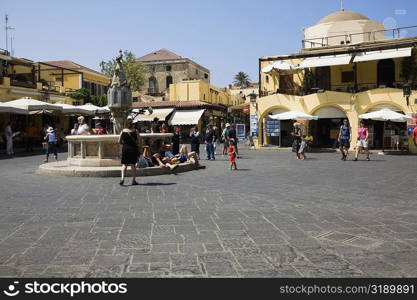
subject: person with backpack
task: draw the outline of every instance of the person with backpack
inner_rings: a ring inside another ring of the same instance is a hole
[[[223,150],[222,154],[224,155],[228,155],[229,141],[229,136],[230,124],[226,122],[225,127],[222,132]]]
[[[340,150],[342,154],[342,156],[341,160],[346,161],[346,160],[350,146],[351,136],[351,127],[350,127],[347,119],[343,119],[343,124],[340,128],[338,139],[339,143]]]
[[[198,160],[200,156],[200,133],[197,126],[196,126],[192,128],[189,135],[191,140],[191,150],[192,152],[196,152],[197,154]]]
[[[52,152],[53,153],[56,161],[58,160],[57,152],[57,148],[58,138],[56,130],[52,127],[49,127],[46,132],[45,140],[47,143],[47,148],[46,157],[44,161],[46,163],[48,162],[49,156]]]

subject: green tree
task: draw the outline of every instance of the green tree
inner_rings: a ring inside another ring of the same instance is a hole
[[[84,103],[88,103],[91,102],[91,95],[89,91],[90,90],[85,89],[84,87],[73,92],[68,93],[67,95],[72,98],[76,100],[84,100]]]
[[[103,95],[99,96],[91,96],[91,103],[97,106],[102,107],[107,105],[107,97],[106,95]]]
[[[407,81],[411,81],[412,85],[416,82],[417,78],[417,69],[416,56],[416,52],[413,52],[412,56],[408,57],[405,57],[402,62],[402,66],[401,77],[402,77]]]
[[[307,69],[306,69],[302,83],[301,88],[301,92],[305,95],[311,94],[311,89],[315,87],[316,87],[316,77],[314,73],[311,70]]]
[[[136,61],[136,56],[131,52],[126,49],[123,53],[123,67],[128,81],[130,85],[131,91],[140,91],[142,87],[143,87],[145,83],[145,79],[146,69],[140,62]],[[116,63],[116,59],[112,59],[108,61],[101,61],[100,66],[101,72],[109,77],[113,76]]]
[[[235,86],[243,88],[251,86],[250,85],[250,80],[249,75],[243,72],[240,72],[236,74],[234,78],[234,84]]]

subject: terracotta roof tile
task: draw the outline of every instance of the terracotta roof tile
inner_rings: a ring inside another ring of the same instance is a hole
[[[204,101],[194,100],[196,101],[165,101],[143,102],[136,102],[131,105],[135,108],[146,108],[150,106],[154,108],[161,108],[165,107],[166,108],[170,107],[179,108],[209,108],[226,109],[226,106],[225,106],[221,104],[202,102]]]
[[[169,60],[182,59],[182,57],[166,49],[162,49],[158,50],[148,54],[136,59],[137,61],[142,62],[154,61],[163,60]]]
[[[58,61],[45,61],[40,63],[44,63],[52,65],[63,68],[80,70],[90,72],[99,75],[107,77],[107,76],[102,73],[78,64],[72,61],[66,60],[62,60]]]

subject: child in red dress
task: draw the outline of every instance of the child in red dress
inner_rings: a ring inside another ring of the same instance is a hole
[[[230,170],[234,169],[233,168],[233,166],[235,170],[237,170],[236,159],[237,153],[236,155],[235,141],[234,139],[230,139],[229,143],[228,152],[230,164]]]

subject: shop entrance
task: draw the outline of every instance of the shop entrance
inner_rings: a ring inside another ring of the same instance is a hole
[[[340,128],[343,122],[343,120],[347,118],[345,113],[341,110],[337,108],[333,107],[325,107],[321,108],[313,114],[320,119],[314,120],[309,122],[309,129],[310,133],[313,137],[313,147],[334,148],[338,147],[338,142],[337,140]]]

